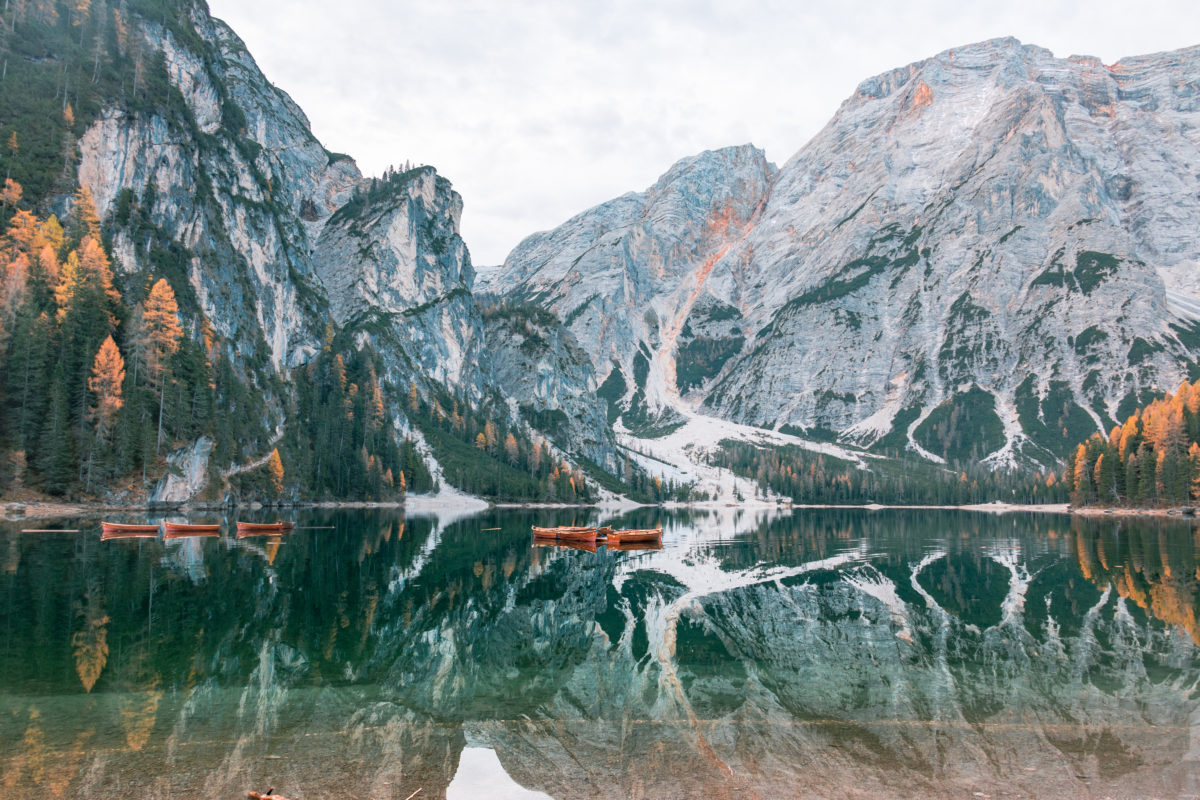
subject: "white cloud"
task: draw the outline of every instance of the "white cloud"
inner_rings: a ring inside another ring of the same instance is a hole
[[[1189,46],[1200,29],[1200,5],[1193,2],[1128,3],[1019,0],[998,4],[962,4],[954,0],[919,0],[894,4],[854,0],[707,2],[691,0],[609,0],[605,2],[443,0],[437,3],[343,0],[333,5],[305,0],[209,0],[214,14],[234,26],[271,80],[291,94],[310,117],[317,137],[332,150],[350,153],[369,175],[406,160],[436,165],[464,197],[463,233],[477,264],[497,264],[520,239],[611,197],[648,186],[676,160],[706,149],[753,141],[781,164],[812,137],[862,79],[969,42],[1009,35],[1063,54],[1096,54],[1108,63],[1124,56]]]

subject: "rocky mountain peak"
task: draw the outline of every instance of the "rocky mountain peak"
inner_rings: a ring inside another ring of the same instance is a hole
[[[1006,466],[1025,460],[1054,464],[1067,442],[1109,426],[1142,395],[1175,386],[1197,362],[1197,245],[1190,234],[1200,222],[1200,139],[1192,122],[1200,80],[1196,49],[1123,60],[1109,68],[1093,57],[1056,58],[1047,50],[1007,38],[960,47],[864,81],[823,130],[777,172],[759,167],[752,151],[718,151],[678,162],[647,195],[626,195],[517,246],[492,284],[537,299],[574,329],[602,375],[621,363],[629,402],[642,390],[649,405],[693,409],[742,423],[833,432],[844,441],[917,451],[935,460],[972,458]],[[647,224],[636,218],[660,209]],[[977,428],[965,435],[961,419]]]

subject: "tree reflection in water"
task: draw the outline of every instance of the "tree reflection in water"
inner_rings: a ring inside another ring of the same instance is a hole
[[[1179,796],[1200,790],[1188,719],[1197,711],[1199,578],[1194,534],[1186,524],[1161,521],[1096,522],[1052,516],[994,516],[953,512],[816,511],[767,517],[738,512],[664,515],[650,509],[620,522],[633,527],[664,524],[663,550],[594,552],[530,546],[529,525],[569,523],[578,512],[495,512],[449,524],[378,511],[311,514],[301,524],[335,526],[276,538],[106,542],[91,534],[27,535],[4,529],[5,570],[0,577],[0,743],[5,797],[124,797],[136,792],[233,796],[271,785],[284,795],[443,796],[452,780],[467,781],[476,761],[462,752],[490,751],[517,785],[558,798],[625,796],[958,796],[973,791],[1049,796]]]

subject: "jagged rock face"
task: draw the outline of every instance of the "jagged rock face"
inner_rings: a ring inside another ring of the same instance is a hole
[[[238,351],[249,352],[261,341],[276,369],[296,365],[313,353],[320,331],[322,302],[304,282],[310,273],[308,240],[314,229],[347,200],[361,176],[352,161],[331,156],[310,133],[307,119],[289,98],[265,79],[235,33],[198,7],[192,7],[190,23],[204,52],[182,43],[168,29],[141,21],[141,32],[147,45],[163,54],[169,79],[183,96],[187,110],[133,115],[113,108],[106,112],[80,137],[79,180],[93,192],[99,212],[111,228],[119,268],[129,272],[161,268],[144,229],[116,220],[119,195],[126,189],[165,242],[174,242],[188,250],[186,270],[202,313],[216,332],[238,343]]]
[[[422,167],[394,177],[368,193],[364,200],[348,203],[328,218],[315,241],[313,270],[328,299],[331,316],[339,326],[361,330],[383,356],[389,379],[401,387],[414,375],[460,388],[475,379],[474,365],[467,359],[469,349],[479,334],[479,318],[470,294],[474,275],[467,249],[459,233],[463,200],[432,167]]]
[[[722,172],[710,206],[757,210],[734,215],[732,242],[677,251],[671,269],[661,270],[651,255],[629,245],[620,254],[638,263],[627,274],[661,276],[642,305],[654,309],[699,287],[706,299],[687,306],[682,342],[627,321],[633,310],[598,308],[592,326],[611,338],[579,336],[603,373],[614,348],[630,355],[642,341],[661,348],[659,374],[716,415],[759,426],[826,427],[864,444],[891,433],[933,457],[948,455],[932,422],[958,412],[997,430],[995,464],[1028,457],[1048,463],[1063,452],[1061,443],[1109,426],[1145,392],[1174,388],[1200,353],[1195,327],[1200,181],[1195,164],[1200,163],[1200,48],[1130,59],[1109,67],[1089,58],[1056,59],[1048,52],[1007,38],[961,48],[866,81],[820,133],[767,182],[746,182],[737,171]],[[596,284],[624,289],[597,261],[616,236],[605,228],[628,222],[636,196],[625,196],[520,244],[492,283],[497,290],[535,296],[565,320]],[[696,233],[695,220],[651,215],[628,240],[673,241]],[[663,195],[705,155],[673,167],[654,191]],[[558,276],[577,258],[575,287],[564,288]],[[711,332],[711,306],[723,327]]]
[[[662,396],[673,391],[673,383],[662,380],[663,370],[650,371],[634,362],[655,360],[660,352],[672,352],[696,302],[707,295],[711,271],[756,220],[775,172],[760,150],[748,146],[710,152],[679,162],[653,187],[643,193],[630,193],[571,219],[557,230],[530,236],[513,251],[488,288],[546,306],[562,319],[591,357],[599,384],[617,365],[629,394],[643,388],[653,407],[665,405]]]
[[[547,435],[560,451],[583,455],[612,473],[618,472],[618,454],[612,440],[606,410],[589,390],[595,373],[589,354],[580,345],[571,331],[561,324],[557,318],[543,310],[529,307],[485,304],[483,314],[482,349],[476,362],[486,386],[501,387],[522,418]]]
[[[327,289],[333,317],[340,326],[372,311],[384,314],[404,312],[416,305],[431,304],[452,293],[470,291],[473,274],[466,248],[458,232],[462,209],[462,198],[451,190],[449,181],[437,175],[432,167],[413,170],[380,201],[370,202],[358,213],[346,207],[325,225],[316,243],[315,270],[322,284]]]
[[[143,225],[124,224],[118,207],[122,192],[144,211],[159,244],[176,243],[187,251],[187,273],[203,317],[244,356],[262,346],[274,369],[285,372],[313,356],[330,318],[341,327],[376,323],[363,333],[377,343],[396,384],[415,378],[459,385],[473,378],[464,371],[464,354],[478,327],[478,315],[467,301],[473,278],[468,252],[458,233],[463,201],[431,167],[416,169],[376,193],[349,157],[329,153],[313,136],[302,110],[264,77],[238,37],[198,5],[191,8],[189,25],[202,44],[183,44],[170,30],[142,21],[145,41],[164,55],[168,77],[185,101],[186,111],[134,115],[111,108],[81,138],[80,181],[92,190],[100,215],[113,232],[114,250],[122,270],[154,272],[159,266]]]
[[[264,77],[238,37],[198,3],[189,7],[186,19],[170,28],[133,16],[146,47],[163,55],[167,78],[184,102],[130,113],[115,107],[105,110],[80,139],[79,181],[90,189],[112,240],[118,269],[128,274],[160,274],[165,268],[183,271],[194,293],[194,309],[184,297],[180,303],[197,336],[203,322],[227,342],[228,355],[262,387],[271,370],[284,376],[316,354],[330,321],[379,354],[392,415],[403,424],[408,384],[447,388],[474,400],[496,391],[508,399],[515,419],[522,404],[571,413],[560,444],[570,452],[578,442],[598,461],[612,460],[612,435],[601,411],[589,412],[580,399],[592,378],[576,344],[533,355],[520,341],[487,337],[472,291],[475,274],[459,230],[464,201],[431,166],[365,180],[350,157],[330,153],[314,138],[302,110]],[[522,370],[544,373],[534,362],[552,366],[557,378],[529,383]],[[263,420],[265,429],[277,428],[279,419]],[[547,335],[559,342],[558,323]],[[511,391],[495,383],[498,379],[513,383]]]

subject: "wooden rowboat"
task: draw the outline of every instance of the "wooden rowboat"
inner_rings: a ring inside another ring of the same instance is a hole
[[[662,527],[653,529],[638,529],[615,531],[609,534],[607,538],[609,544],[620,544],[634,542],[649,542],[660,541],[662,536]]]
[[[579,542],[584,542],[595,543],[597,536],[597,532],[595,528],[587,528],[585,529],[558,529],[557,536],[558,541]]]
[[[532,526],[532,530],[535,537],[545,539],[553,538],[559,541],[574,541],[595,542],[597,535],[597,529],[593,527],[565,527],[548,528]]]
[[[192,524],[164,522],[164,538],[207,537],[218,536],[220,532],[220,524]]]
[[[121,538],[157,538],[159,534],[159,528],[157,524],[150,525],[101,522],[102,532],[102,539]]]

